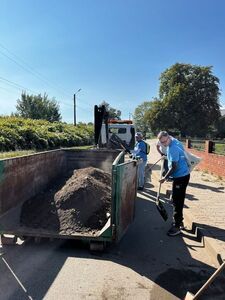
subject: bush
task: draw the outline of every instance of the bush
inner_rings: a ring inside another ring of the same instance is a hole
[[[0,117],[0,151],[28,150],[29,149],[43,150],[52,149],[63,147],[68,147],[86,145],[91,145],[94,139],[93,126],[83,124],[76,127],[72,125],[59,122],[55,122],[51,123],[47,121],[43,120],[34,120],[15,117]]]

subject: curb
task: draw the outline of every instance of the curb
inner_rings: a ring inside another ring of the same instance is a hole
[[[184,208],[184,212],[185,224],[186,222],[188,226],[191,227],[191,231],[197,236],[198,241],[203,243],[205,249],[212,259],[213,263],[218,267],[225,261],[225,257],[220,253],[219,254],[217,248],[216,243],[217,243],[215,239],[209,237],[205,234],[206,230],[200,227],[199,226],[197,223],[191,221],[191,219],[188,213],[187,213]],[[215,246],[213,245],[214,243],[215,245]]]

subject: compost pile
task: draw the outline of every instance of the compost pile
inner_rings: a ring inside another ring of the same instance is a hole
[[[91,167],[74,170],[73,175],[69,178],[62,178],[54,182],[48,190],[26,201],[22,206],[20,220],[21,226],[42,229],[63,234],[71,234],[75,232],[81,232],[94,233],[104,226],[110,213],[111,193],[111,175],[99,169]]]

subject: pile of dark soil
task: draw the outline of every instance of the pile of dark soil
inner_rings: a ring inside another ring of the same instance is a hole
[[[24,203],[22,207],[20,220],[21,226],[44,229],[55,233],[56,232],[62,234],[72,234],[75,232],[86,232],[91,233],[101,229],[107,221],[107,215],[110,214],[111,194],[111,175],[97,168],[89,167],[90,168],[79,169],[75,170],[73,174],[69,179],[62,178],[54,182],[49,189]]]

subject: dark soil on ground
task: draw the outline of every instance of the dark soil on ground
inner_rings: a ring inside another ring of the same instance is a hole
[[[111,208],[111,175],[97,168],[90,167],[88,168],[74,170],[73,175],[68,178],[60,178],[53,183],[47,190],[28,200],[22,205],[20,220],[21,226],[47,230],[56,233],[71,235],[75,232],[89,233],[93,234],[104,226],[107,221]]]

